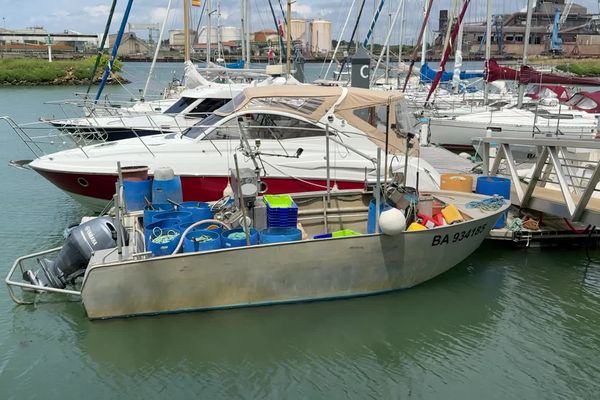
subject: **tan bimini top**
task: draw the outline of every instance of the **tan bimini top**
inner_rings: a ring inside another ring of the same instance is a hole
[[[396,103],[404,99],[404,94],[398,91],[382,91],[358,88],[327,87],[310,85],[280,85],[248,88],[232,100],[233,107],[228,109],[224,107],[216,111],[215,114],[225,116],[234,111],[238,112],[250,109],[265,109],[278,110],[295,114],[313,122],[317,122],[330,112],[369,135],[370,140],[384,150],[386,141],[385,128],[387,106],[390,106],[388,149],[392,154],[404,153],[405,144],[404,127],[399,127],[396,120]],[[417,146],[413,146],[411,153],[415,152]]]

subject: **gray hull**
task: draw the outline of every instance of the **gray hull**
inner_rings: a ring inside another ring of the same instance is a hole
[[[88,316],[93,319],[162,313],[274,304],[367,295],[411,287],[426,281],[450,269],[476,250],[498,218],[503,209],[482,218],[425,231],[404,232],[396,236],[368,235],[331,239],[303,241],[220,250],[131,261],[99,264],[88,267],[81,291],[82,299]],[[115,254],[103,256],[105,261]]]

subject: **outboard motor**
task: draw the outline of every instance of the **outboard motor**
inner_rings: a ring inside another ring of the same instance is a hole
[[[83,274],[94,252],[100,250],[113,248],[117,246],[117,231],[113,219],[109,217],[97,217],[72,229],[57,257],[52,261],[48,259],[39,259],[40,269],[36,271],[28,270],[23,273],[23,279],[37,286],[60,288],[65,288],[67,284]],[[126,237],[126,231],[122,237]]]

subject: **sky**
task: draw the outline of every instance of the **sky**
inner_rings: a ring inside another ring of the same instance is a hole
[[[28,0],[22,1],[0,0],[0,27],[16,29],[39,25],[54,33],[70,30],[88,34],[94,34],[103,32],[112,0]],[[324,19],[332,22],[332,39],[338,39],[348,13],[351,12],[350,23],[346,29],[343,38],[348,40],[362,0],[355,0],[355,5],[351,10],[352,0],[298,0],[293,3],[293,18]],[[166,13],[168,0],[134,0],[129,22],[136,23],[162,23]],[[405,19],[406,23],[404,44],[409,44],[413,42],[422,20],[422,8],[423,0],[407,0]],[[251,30],[274,27],[267,0],[248,0],[251,4]],[[211,0],[212,8],[216,10],[219,3],[221,11],[221,25],[226,26],[240,26],[240,0]],[[388,33],[391,19],[395,13],[400,0],[387,0],[374,33],[375,41],[383,42]],[[493,0],[495,13],[509,13],[526,7],[527,0]],[[366,34],[375,6],[380,0],[366,0],[363,16],[358,29],[357,38],[362,38]],[[182,27],[182,0],[174,0],[166,29],[177,29]],[[472,0],[467,15],[467,21],[480,20],[485,16],[486,0]],[[437,17],[439,10],[449,8],[453,0],[434,0],[432,19],[433,28],[437,30]],[[118,0],[111,31],[117,32],[127,0]],[[599,0],[576,0],[576,4],[587,7],[590,12],[598,13]],[[278,18],[280,19],[279,2],[286,6],[286,0],[272,0]],[[391,43],[398,43],[399,35],[399,21],[391,39]],[[192,23],[197,24],[200,8],[193,8]],[[147,32],[141,31],[137,33],[142,37],[147,37]]]

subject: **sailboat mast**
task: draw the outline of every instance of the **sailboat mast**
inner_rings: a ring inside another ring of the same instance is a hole
[[[149,84],[153,74],[161,46],[162,41],[166,24],[168,20],[172,2],[172,0],[169,0],[168,3],[166,12],[161,29],[159,34],[158,41],[148,76],[142,94],[142,98],[145,98]]]
[[[286,39],[287,52],[286,59],[286,71],[289,77],[291,73],[291,25],[292,15],[291,4],[292,4],[291,0],[287,0],[287,16]]]
[[[528,0],[527,15],[525,34],[523,45],[523,57],[522,64],[527,66],[528,60],[528,50],[531,31],[531,24],[534,0]],[[518,101],[517,106],[521,109],[523,102],[523,97],[526,85],[519,84],[518,91]]]
[[[251,26],[250,15],[250,0],[246,0],[244,12],[245,16],[246,30],[246,38],[245,36],[246,44],[246,53],[245,68],[249,68],[251,60],[251,51],[250,30]]]
[[[209,66],[211,59],[211,53],[212,31],[212,10],[211,1],[207,0],[207,18],[208,16],[207,31],[206,47],[207,53],[207,67]]]
[[[462,60],[463,62],[462,53],[463,29],[463,23],[460,23],[459,28],[458,35],[456,40],[455,49],[455,58],[453,76],[453,90],[454,94],[458,93],[460,81],[460,74],[462,66]],[[457,4],[457,7],[463,6],[462,5],[460,0]]]
[[[190,54],[189,31],[189,0],[184,0],[183,4],[184,10],[184,61],[189,61],[190,59]]]
[[[486,68],[488,64],[489,66],[489,62],[491,55],[491,33],[492,17],[491,4],[492,0],[487,0],[486,13],[486,29],[485,58]],[[489,88],[489,84],[486,79],[484,82],[484,105],[488,103]]]
[[[246,0],[241,0],[241,14],[240,12],[241,20],[241,56],[244,61],[244,65],[247,65],[247,60],[245,59],[246,55],[245,46],[245,40],[246,32],[245,23],[246,25],[245,18],[245,12],[244,14]]]
[[[422,32],[421,53],[421,66],[422,68],[425,63],[426,58],[427,36],[427,30],[428,26],[427,15],[430,2],[431,2],[432,4],[433,0],[425,0],[424,5],[424,19]]]

